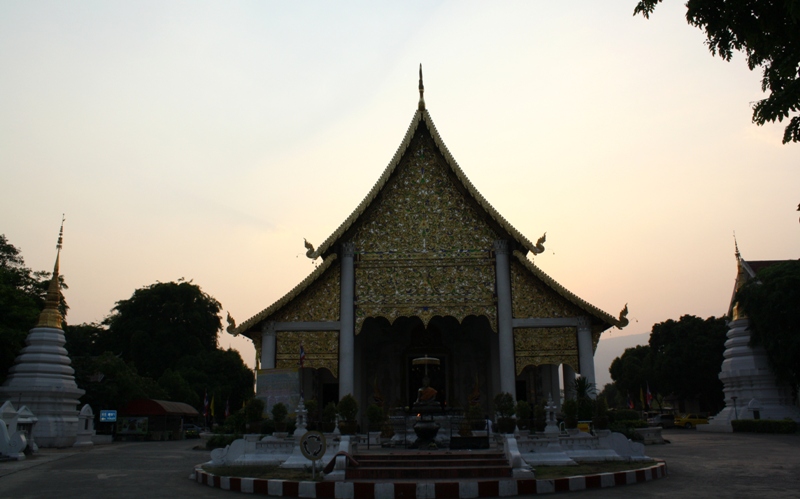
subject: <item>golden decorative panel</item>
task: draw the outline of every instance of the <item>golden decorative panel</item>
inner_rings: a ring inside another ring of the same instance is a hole
[[[328,369],[334,377],[338,377],[338,331],[304,331],[294,332],[282,331],[277,333],[276,342],[276,368],[280,369],[287,368],[297,368],[299,364],[300,347],[302,343],[306,357],[304,363],[305,367],[318,369],[323,368]]]
[[[270,317],[267,320],[278,322],[303,322],[326,321],[338,321],[340,313],[340,276],[341,272],[339,264],[334,264],[314,283]]]
[[[460,321],[469,315],[486,315],[492,325],[496,325],[495,274],[492,246],[498,236],[456,184],[456,180],[448,174],[449,168],[430,137],[421,126],[395,172],[355,229],[352,238],[356,252],[355,283],[356,305],[356,332],[360,331],[364,318],[382,316],[392,321],[402,316],[419,316],[426,325],[433,316],[452,316]]]
[[[572,367],[575,371],[579,371],[576,327],[557,327],[555,328],[522,328],[514,329],[515,363],[516,373],[520,374],[527,366],[537,366],[547,364],[566,364]]]
[[[510,263],[511,278],[512,310],[513,318],[560,318],[582,316],[587,313],[568,301],[527,271],[522,264],[512,259]]]

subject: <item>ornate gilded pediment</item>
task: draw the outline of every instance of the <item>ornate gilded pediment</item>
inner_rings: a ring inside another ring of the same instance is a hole
[[[364,318],[381,316],[393,321],[402,316],[419,316],[425,324],[434,316],[452,316],[460,321],[469,315],[486,315],[492,325],[496,324],[496,307],[494,293],[495,273],[492,243],[499,236],[479,215],[476,207],[457,186],[457,182],[430,136],[421,126],[405,155],[378,197],[356,226],[352,238],[357,256],[355,265],[356,331],[360,331]]]
[[[575,327],[560,327],[556,328],[519,328],[514,330],[515,362],[516,373],[520,374],[527,366],[538,366],[548,364],[558,365],[565,364],[570,366],[578,372],[579,368],[576,331]]]
[[[332,265],[328,270],[300,294],[271,316],[269,320],[277,322],[302,322],[325,321],[338,321],[340,313],[340,277],[341,271],[339,265]]]
[[[305,352],[305,359],[304,366],[317,369],[328,369],[334,377],[338,377],[338,331],[282,331],[277,333],[276,340],[276,368],[280,369],[287,368],[297,368],[299,364],[300,345],[302,344]]]
[[[573,317],[585,315],[584,311],[561,296],[552,289],[533,275],[520,263],[512,258],[511,263],[512,313],[515,318],[558,318]]]

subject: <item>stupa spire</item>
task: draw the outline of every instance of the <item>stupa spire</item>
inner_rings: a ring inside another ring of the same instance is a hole
[[[62,213],[62,220],[57,243],[57,253],[52,278],[49,284],[45,302],[45,306],[40,315],[36,327],[49,327],[58,329],[62,329],[63,317],[59,310],[60,301],[61,297],[59,275],[60,257],[63,241],[63,229],[65,218]]]
[[[423,95],[424,94],[424,90],[422,70],[422,65],[420,62],[419,71],[419,90],[420,96],[418,109],[422,110],[426,109],[425,108],[425,103]]]

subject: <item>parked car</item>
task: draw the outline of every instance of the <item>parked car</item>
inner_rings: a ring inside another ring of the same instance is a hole
[[[657,414],[647,419],[648,425],[652,427],[671,428],[675,427],[675,416],[672,414]]]
[[[699,424],[708,424],[708,419],[706,416],[697,414],[688,414],[677,418],[674,422],[675,426],[682,427],[689,429],[695,428]]]
[[[184,424],[183,427],[185,438],[199,438],[201,432],[206,431],[202,427],[192,424]]]

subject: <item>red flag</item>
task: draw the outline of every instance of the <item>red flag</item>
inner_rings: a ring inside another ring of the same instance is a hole
[[[204,400],[204,406],[203,415],[208,418],[209,412],[209,400],[207,395],[207,391],[206,389]]]
[[[630,395],[628,397],[628,406],[630,409],[634,409],[634,403]]]
[[[648,381],[647,386],[646,399],[648,407],[650,407],[653,397],[650,391],[649,387],[649,383]]]

